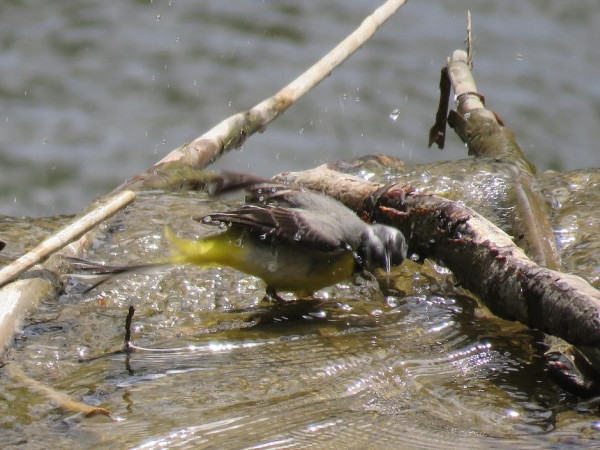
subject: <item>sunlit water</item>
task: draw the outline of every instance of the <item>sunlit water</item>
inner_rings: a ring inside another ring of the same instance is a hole
[[[511,447],[577,442],[591,446],[598,434],[597,406],[564,393],[545,375],[543,335],[517,324],[495,318],[456,284],[447,270],[428,261],[423,266],[407,261],[389,276],[379,273],[383,295],[374,280],[359,278],[318,293],[323,303],[312,304],[295,319],[282,312],[272,324],[255,325],[252,319],[270,309],[261,302],[265,288],[259,280],[222,268],[169,267],[115,278],[86,294],[79,294],[87,282],[73,279],[65,294],[54,301],[44,302],[28,323],[9,355],[27,374],[88,403],[110,409],[112,417],[85,418],[61,410],[9,379],[1,378],[0,401],[3,443],[43,448],[50,442],[59,447],[82,446],[156,448],[167,446],[224,448],[340,447],[409,447],[428,448],[452,447],[457,440],[464,448],[498,444]],[[112,231],[88,256],[105,262],[144,262],[168,253],[168,245],[161,236],[165,222],[187,237],[203,234],[206,225],[191,221],[191,217],[230,206],[229,202],[215,203],[196,193],[143,195],[116,221]],[[78,359],[97,356],[122,346],[125,315],[129,304],[137,308],[132,325],[134,345],[147,349],[128,356],[114,355],[79,364]]]
[[[261,281],[226,269],[164,268],[114,279],[89,294],[79,294],[86,282],[73,282],[62,297],[43,303],[29,320],[9,356],[29,375],[86,402],[110,409],[112,417],[85,418],[65,412],[5,377],[0,378],[0,436],[2,445],[32,448],[114,447],[261,448],[306,447],[364,448],[486,446],[526,447],[572,443],[593,447],[599,435],[598,405],[563,393],[545,376],[543,335],[491,316],[442,269],[427,261],[423,268],[409,262],[394,271],[392,287],[380,273],[383,295],[373,280],[357,279],[318,294],[327,301],[303,312],[304,317],[253,327],[252,314],[265,311]],[[229,114],[248,108],[293,78],[355,27],[377,2],[307,2],[292,6],[267,2],[148,2],[124,4],[111,2],[3,4],[0,37],[1,159],[0,202],[3,214],[40,216],[74,212],[183,142],[192,139]],[[466,7],[474,13],[477,81],[490,106],[504,118],[533,162],[542,169],[598,166],[597,71],[600,12],[594,2],[482,2],[474,4],[412,1],[337,72],[261,134],[248,140],[243,150],[226,156],[218,165],[266,174],[311,167],[314,163],[375,152],[392,154],[412,164],[431,161],[431,165],[391,175],[450,197],[469,197],[482,213],[503,225],[511,207],[500,203],[508,183],[485,170],[460,176],[474,162],[455,167],[439,160],[464,158],[465,148],[451,135],[444,153],[424,149],[436,106],[439,69],[451,51],[462,45]],[[89,257],[108,262],[133,263],[154,259],[170,251],[162,236],[165,222],[189,238],[206,231],[189,218],[225,207],[196,194],[143,195],[125,214],[118,215],[111,233],[95,244]],[[598,286],[598,214],[598,173],[543,174],[539,183],[553,209],[553,225],[566,263]],[[66,221],[63,216],[34,221],[3,217],[0,230],[11,244],[0,256],[4,264]],[[152,351],[106,357],[82,364],[77,359],[101,354],[122,345],[127,306],[134,306],[133,342]]]

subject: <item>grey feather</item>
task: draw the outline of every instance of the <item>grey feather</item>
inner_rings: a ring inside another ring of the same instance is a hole
[[[361,220],[355,213],[340,202],[326,195],[296,186],[283,185],[251,175],[227,172],[223,174],[222,191],[244,188],[246,192],[246,205],[234,211],[214,213],[199,219],[207,223],[240,227],[259,236],[269,244],[277,244],[300,245],[322,251],[333,251],[348,250],[353,252],[358,266],[367,270],[379,267],[389,270],[390,266],[401,263],[406,256],[407,247],[404,237],[400,231],[395,228],[380,224],[368,224]]]

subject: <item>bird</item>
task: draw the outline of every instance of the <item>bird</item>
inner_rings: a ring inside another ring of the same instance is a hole
[[[407,247],[403,234],[396,228],[381,224],[367,224],[353,211],[337,200],[322,193],[298,186],[281,184],[249,174],[225,172],[209,189],[214,195],[241,189],[246,190],[245,204],[235,210],[213,213],[195,219],[205,224],[218,227],[223,231],[209,238],[198,240],[179,239],[168,229],[166,236],[175,248],[171,261],[201,265],[228,266],[261,279],[266,283],[266,295],[280,301],[279,291],[291,292],[298,297],[306,297],[318,290],[348,279],[358,272],[383,268],[389,272],[392,265],[400,264],[406,257]]]
[[[245,203],[236,209],[211,213],[194,219],[215,228],[215,232],[204,238],[196,240],[178,238],[169,227],[165,228],[165,236],[173,246],[172,254],[155,264],[180,264],[189,263],[200,266],[227,266],[263,280],[266,285],[266,297],[279,302],[283,301],[280,292],[290,292],[297,298],[306,298],[321,289],[349,279],[357,273],[382,268],[389,272],[392,265],[400,264],[406,257],[407,247],[403,234],[397,229],[388,225],[366,223],[353,211],[334,198],[300,186],[283,184],[253,175],[233,172],[224,172],[206,185],[206,190],[213,195],[219,195],[232,191],[245,190]],[[106,267],[105,273],[120,273],[128,270],[117,266]],[[146,265],[131,267],[135,270]]]

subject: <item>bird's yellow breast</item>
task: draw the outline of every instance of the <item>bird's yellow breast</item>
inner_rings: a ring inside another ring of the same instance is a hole
[[[345,280],[351,277],[355,270],[355,259],[350,251],[327,252],[304,246],[300,243],[272,243],[266,242],[255,235],[235,229],[231,229],[223,233],[200,241],[185,240],[177,238],[170,231],[166,234],[177,250],[170,261],[177,263],[190,263],[202,266],[228,266],[246,273],[260,278],[276,290],[290,291],[304,295]]]

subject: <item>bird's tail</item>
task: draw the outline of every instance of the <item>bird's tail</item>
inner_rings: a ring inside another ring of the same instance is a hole
[[[155,262],[143,264],[129,265],[111,265],[89,260],[79,258],[63,256],[63,259],[69,262],[70,266],[70,271],[69,275],[76,278],[92,278],[93,284],[87,287],[82,293],[86,293],[92,290],[111,279],[115,276],[120,274],[147,271],[166,264],[162,262]]]
[[[137,272],[144,272],[162,266],[189,263],[201,266],[209,266],[228,259],[228,248],[219,245],[218,239],[211,238],[197,241],[177,238],[171,229],[167,226],[164,231],[164,235],[172,245],[171,255],[148,263],[132,265],[111,265],[85,259],[70,257],[64,257],[71,265],[71,271],[70,275],[78,277],[93,277],[97,281],[83,292],[87,292],[101,285],[116,275]]]

